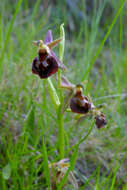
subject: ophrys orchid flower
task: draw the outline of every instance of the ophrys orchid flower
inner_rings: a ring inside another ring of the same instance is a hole
[[[34,44],[39,47],[38,54],[38,56],[33,60],[32,67],[32,72],[35,74],[39,75],[39,76],[41,79],[49,77],[57,72],[59,68],[65,69],[66,68],[63,64],[58,58],[52,50],[52,49],[60,43],[62,39],[60,38],[53,41],[52,32],[53,31],[49,30],[46,37],[45,43],[41,40],[38,41],[34,41]]]

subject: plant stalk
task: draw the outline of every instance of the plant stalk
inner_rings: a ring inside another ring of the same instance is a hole
[[[64,133],[64,115],[62,109],[63,105],[62,107],[63,103],[63,94],[61,88],[60,91],[60,102],[61,102],[58,108],[57,112],[57,116],[59,128],[59,135],[58,139],[59,147],[60,157],[61,159],[64,158],[64,151],[65,153],[64,148],[65,150],[64,146],[65,148]],[[62,39],[61,43],[60,41],[60,45],[59,52],[60,60],[63,61],[64,47],[65,43],[65,39],[64,26],[63,28],[64,24],[61,24],[60,29],[60,36]],[[59,68],[58,73],[58,83],[60,87],[61,85],[61,71]]]

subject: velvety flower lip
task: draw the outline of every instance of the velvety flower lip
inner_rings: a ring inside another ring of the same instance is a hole
[[[46,61],[40,62],[39,58],[37,56],[33,61],[32,68],[32,72],[35,74],[39,75],[39,76],[41,79],[50,77],[51,75],[55,74],[58,70],[58,65],[55,59],[52,58],[54,57],[48,57],[47,56]]]
[[[33,60],[32,67],[32,71],[33,73],[38,75],[39,71],[39,68],[40,62],[38,57],[37,57]]]
[[[76,97],[72,97],[70,101],[70,107],[72,111],[72,112],[77,113],[84,114],[89,113],[87,112],[91,109],[91,105],[89,101],[84,97],[83,98],[81,101],[80,97],[74,96]]]

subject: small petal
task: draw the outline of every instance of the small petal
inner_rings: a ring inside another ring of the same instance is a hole
[[[58,45],[62,40],[62,38],[58,38],[60,39],[57,39],[47,44],[47,46],[51,49],[52,49]]]
[[[70,82],[65,76],[62,76],[61,87],[62,88],[66,88],[64,89],[71,90],[72,91],[75,87],[75,85]]]

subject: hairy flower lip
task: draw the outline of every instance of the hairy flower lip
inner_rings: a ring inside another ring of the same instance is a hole
[[[38,74],[39,70],[39,68],[40,62],[38,57],[35,57],[32,64],[32,71],[34,74]]]
[[[87,101],[85,99],[84,104],[85,105],[80,105],[79,98],[77,97],[72,97],[70,101],[70,107],[72,111],[72,112],[77,113],[84,114],[88,113],[91,108],[91,104]]]
[[[58,66],[55,59],[52,57],[50,56],[46,58],[46,61],[40,62],[39,58],[37,57],[33,60],[32,67],[32,72],[35,74],[40,75],[38,76],[42,79],[47,78],[54,74],[58,71]]]

